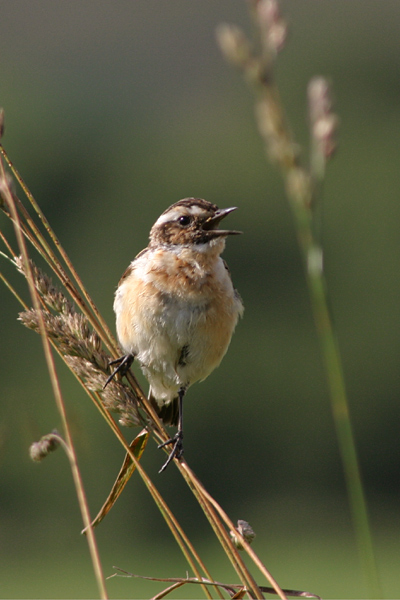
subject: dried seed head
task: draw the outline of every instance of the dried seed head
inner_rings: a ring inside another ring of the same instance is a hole
[[[287,178],[286,187],[288,195],[300,204],[302,204],[307,207],[311,206],[312,198],[312,184],[310,175],[303,169],[299,167],[298,168],[292,169]]]
[[[327,80],[322,77],[315,77],[309,82],[308,89],[308,95],[310,118],[311,122],[314,122],[331,111],[332,105],[332,100],[330,91],[330,87]]]
[[[117,413],[121,415],[121,424],[131,427],[139,425],[141,422],[137,407],[137,400],[130,387],[117,381],[112,380],[104,390],[104,385],[107,379],[107,374],[100,370],[93,364],[89,361],[76,356],[64,356],[68,365],[83,381],[89,390],[100,394],[102,401],[104,407],[111,412]]]
[[[129,427],[141,425],[141,421],[137,407],[137,400],[129,387],[123,384],[114,380],[108,384],[106,388],[101,391],[101,396],[105,407],[120,414],[121,416],[119,420],[120,424]]]
[[[278,22],[281,17],[280,9],[276,0],[258,0],[256,7],[257,15],[260,22],[266,27],[270,27],[274,24]]]
[[[236,529],[234,531],[230,531],[230,535],[232,540],[234,544],[238,550],[243,550],[243,546],[242,546],[241,542],[236,533],[237,531],[244,538],[247,543],[251,544],[254,539],[256,535],[249,523],[243,520],[238,520]]]
[[[46,331],[49,336],[55,343],[63,354],[67,356],[76,356],[86,360],[91,363],[98,369],[107,374],[108,372],[109,359],[107,354],[101,348],[101,341],[96,332],[90,330],[85,317],[81,314],[77,313],[54,315],[43,309],[42,314]],[[19,320],[27,327],[39,333],[39,318],[37,312],[33,309],[19,313]]]
[[[280,9],[277,0],[258,0],[256,7],[256,12],[259,23],[264,36],[263,40],[269,49],[271,51],[275,54],[282,50],[285,44],[287,36],[287,24],[281,15]]]
[[[308,86],[308,95],[309,111],[311,130],[311,136],[317,151],[321,156],[323,161],[330,158],[333,154],[337,147],[336,134],[339,122],[338,118],[332,111],[332,100],[330,88],[328,81],[322,77],[316,77],[311,80]]]
[[[30,265],[36,288],[48,306],[58,313],[69,314],[75,314],[75,309],[73,305],[63,293],[53,285],[51,278],[45,273],[30,259]],[[18,270],[26,277],[24,262],[21,256],[14,258]]]
[[[76,312],[74,307],[61,292],[54,287],[50,278],[31,261],[32,271],[36,287],[47,305],[59,314],[54,314],[46,309],[42,309],[41,313],[46,332],[63,355],[67,364],[78,376],[89,390],[99,394],[106,409],[121,414],[121,424],[128,426],[136,426],[143,423],[138,411],[138,402],[132,388],[113,379],[105,389],[104,388],[109,372],[109,363],[110,357],[102,350],[102,342],[97,332],[91,329],[87,319],[83,314]],[[39,313],[34,309],[30,309],[19,314],[19,320],[27,327],[39,333]],[[16,257],[15,262],[18,268],[24,275],[24,266],[21,257]]]
[[[260,134],[264,139],[269,157],[272,161],[282,165],[288,165],[292,166],[297,160],[299,149],[284,131],[282,122],[281,115],[277,113],[275,105],[264,98],[255,103],[255,114]]]
[[[35,462],[39,462],[49,455],[49,453],[55,451],[59,447],[60,443],[58,437],[58,433],[55,429],[52,433],[44,436],[37,442],[35,442],[30,446],[29,450],[30,458]]]
[[[251,51],[250,46],[245,35],[241,29],[234,25],[228,24],[222,24],[217,27],[216,33],[217,41],[223,54],[227,60],[237,66],[245,66],[251,58]]]
[[[312,135],[321,148],[321,151],[325,158],[331,158],[337,148],[336,133],[339,121],[338,117],[334,114],[329,114],[317,120],[312,128]]]

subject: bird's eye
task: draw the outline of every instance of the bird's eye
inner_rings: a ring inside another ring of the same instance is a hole
[[[180,217],[179,217],[178,221],[182,226],[186,226],[190,224],[191,220],[191,219],[189,216],[185,215]]]

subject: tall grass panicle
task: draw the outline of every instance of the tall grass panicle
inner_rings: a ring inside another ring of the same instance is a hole
[[[323,77],[313,77],[308,86],[309,121],[310,131],[310,157],[308,166],[302,165],[300,149],[294,138],[286,116],[274,75],[275,64],[287,40],[287,25],[282,15],[278,0],[249,0],[257,39],[252,43],[236,25],[222,24],[216,33],[221,50],[229,62],[240,69],[255,95],[255,115],[259,133],[263,140],[268,159],[280,169],[293,216],[323,358],[329,387],[332,411],[345,478],[360,560],[371,597],[381,598],[381,591],[373,546],[366,501],[350,418],[350,413],[339,347],[333,325],[324,270],[322,242],[319,238],[318,206],[321,202],[322,183],[328,163],[336,149],[336,135],[339,121],[334,112],[329,82]]]

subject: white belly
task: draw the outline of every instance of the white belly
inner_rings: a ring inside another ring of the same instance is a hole
[[[161,280],[138,265],[118,288],[115,299],[114,306],[117,317],[117,331],[121,345],[126,353],[134,355],[151,387],[153,396],[161,404],[170,402],[182,386],[188,387],[197,381],[205,379],[220,362],[226,351],[239,316],[243,308],[240,300],[235,293],[228,273],[220,260],[216,266],[218,277],[205,277],[203,285],[186,287],[177,285],[171,287],[170,282],[167,277],[164,286],[159,285]]]

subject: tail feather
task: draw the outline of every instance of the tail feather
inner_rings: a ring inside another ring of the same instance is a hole
[[[179,404],[178,397],[175,397],[172,401],[167,404],[160,406],[155,399],[151,393],[149,399],[156,412],[165,425],[177,426],[179,417]]]

